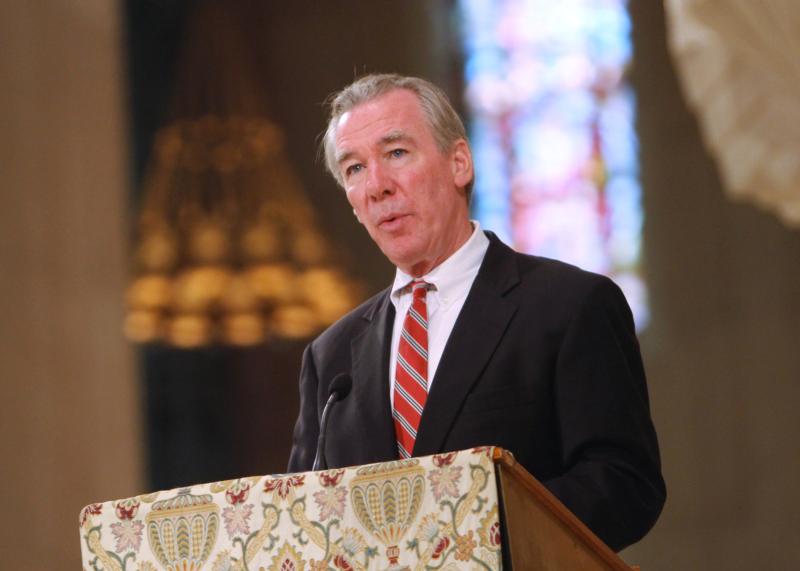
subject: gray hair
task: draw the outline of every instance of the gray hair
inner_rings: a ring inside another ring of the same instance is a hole
[[[358,79],[340,91],[331,95],[327,100],[330,108],[329,120],[322,142],[322,149],[327,169],[342,187],[344,185],[336,159],[335,136],[336,125],[340,117],[357,106],[375,99],[395,89],[406,89],[416,94],[430,130],[439,150],[443,153],[449,152],[457,141],[462,139],[468,143],[465,128],[459,116],[453,108],[447,96],[439,87],[421,78],[389,74],[369,74]],[[474,177],[465,187],[466,200],[469,204],[474,181]]]

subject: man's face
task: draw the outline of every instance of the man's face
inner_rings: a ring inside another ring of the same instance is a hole
[[[334,137],[337,160],[347,197],[357,217],[389,260],[408,274],[418,276],[425,274],[455,252],[468,238],[471,233],[463,187],[472,179],[472,163],[467,143],[459,140],[448,153],[442,153],[437,146],[415,93],[407,90],[397,89],[353,108],[339,119]]]

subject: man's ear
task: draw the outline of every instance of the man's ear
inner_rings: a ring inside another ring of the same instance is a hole
[[[467,143],[464,139],[459,139],[454,145],[451,154],[451,165],[453,178],[457,187],[462,188],[466,187],[473,177],[473,164],[470,149]]]
[[[363,224],[363,222],[361,221],[355,208],[353,209],[353,213],[359,223]]]

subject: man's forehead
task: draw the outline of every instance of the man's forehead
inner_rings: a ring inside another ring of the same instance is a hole
[[[356,147],[364,145],[375,147],[401,141],[412,141],[422,135],[420,131],[426,129],[427,125],[421,113],[412,106],[417,105],[415,94],[407,92],[415,99],[402,101],[395,97],[389,98],[384,96],[363,103],[343,114],[336,123],[334,135],[337,163],[352,155]],[[390,91],[389,96],[395,93]]]
[[[419,123],[424,123],[425,119],[419,100],[415,93],[405,89],[396,89],[358,104],[344,113],[335,122],[335,132],[337,140],[343,134],[352,135],[364,130],[369,129],[371,133],[375,133],[375,138],[383,137],[390,131],[395,130],[410,131]]]

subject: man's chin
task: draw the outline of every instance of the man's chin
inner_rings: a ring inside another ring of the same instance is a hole
[[[386,258],[394,265],[407,273],[411,273],[407,270],[413,267],[419,262],[419,257],[414,255],[406,249],[394,247],[380,248]]]

